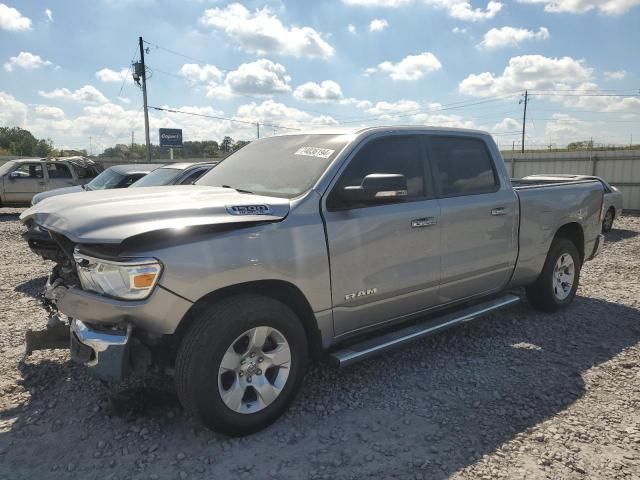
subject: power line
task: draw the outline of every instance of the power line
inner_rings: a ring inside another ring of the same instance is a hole
[[[184,111],[174,109],[151,106],[147,107],[155,110],[188,115],[227,121],[255,126],[257,122],[251,121],[240,120],[232,118],[219,116],[210,115]],[[263,126],[289,130],[296,130],[298,131],[303,129],[274,124],[258,122],[258,123]]]

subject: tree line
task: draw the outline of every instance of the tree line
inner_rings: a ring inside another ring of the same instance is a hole
[[[250,142],[241,140],[237,141],[226,135],[220,142],[214,140],[194,141],[187,141],[183,142],[183,148],[174,148],[174,159],[187,158],[222,158],[248,144]],[[142,159],[146,158],[146,144],[134,144],[129,145],[121,144],[106,148],[98,157],[106,157],[128,159]],[[151,147],[151,159],[170,159],[170,154],[169,149],[152,144]]]
[[[30,156],[37,157],[46,157],[55,155],[53,145],[51,139],[37,139],[27,130],[17,127],[0,127],[0,155]]]

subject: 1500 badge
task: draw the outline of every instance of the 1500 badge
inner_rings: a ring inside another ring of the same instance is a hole
[[[243,206],[227,206],[226,208],[229,214],[234,215],[270,215],[271,213],[270,207],[266,205],[245,205]]]
[[[368,289],[360,290],[356,292],[347,294],[345,296],[345,300],[352,300],[358,298],[377,294],[377,288],[370,288]]]

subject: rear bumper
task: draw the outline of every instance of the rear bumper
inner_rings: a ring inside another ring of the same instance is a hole
[[[130,347],[132,326],[128,325],[125,329],[98,329],[77,319],[73,319],[71,325],[71,360],[84,366],[95,376],[103,380],[116,381],[124,379],[129,375],[131,366],[130,355]]]
[[[590,260],[596,257],[601,251],[604,244],[605,238],[603,234],[599,234],[596,240],[594,248],[592,253],[588,260]]]

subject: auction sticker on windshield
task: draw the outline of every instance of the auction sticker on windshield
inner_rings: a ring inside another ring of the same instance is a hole
[[[297,155],[309,156],[327,159],[333,154],[335,150],[331,149],[313,147],[305,146],[307,147],[302,147],[298,149],[294,154]]]

